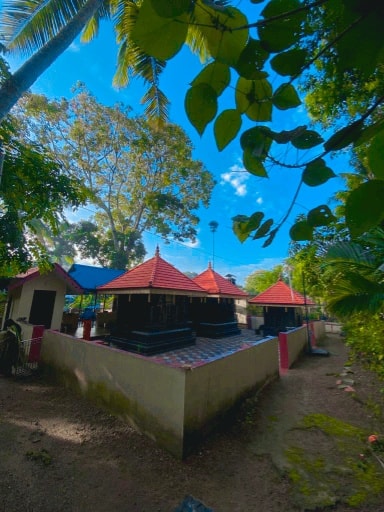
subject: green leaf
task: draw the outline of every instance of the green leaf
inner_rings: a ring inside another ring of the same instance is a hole
[[[191,0],[151,0],[152,6],[156,12],[158,16],[168,18],[176,17],[191,10]]]
[[[286,52],[281,53],[272,58],[270,62],[272,69],[278,73],[283,76],[294,76],[299,75],[305,64],[307,57],[307,51],[300,49],[293,49]]]
[[[294,87],[290,84],[283,84],[274,92],[272,99],[273,105],[282,110],[284,110],[296,107],[300,105],[301,101]]]
[[[229,109],[222,112],[217,118],[214,125],[214,131],[216,143],[219,151],[223,150],[236,136],[240,129],[242,122],[240,113],[234,109]]]
[[[278,228],[273,229],[275,230],[270,231],[269,236],[265,242],[263,243],[262,248],[265,248],[269,246],[273,241],[278,231]]]
[[[307,215],[307,219],[308,225],[313,227],[326,226],[335,220],[335,218],[327,205],[321,205],[311,210]]]
[[[217,96],[220,96],[221,94],[230,83],[230,68],[225,64],[218,62],[214,61],[206,66],[195,78],[190,85],[195,86],[201,83],[205,83],[211,86],[216,92]]]
[[[241,112],[246,114],[251,120],[263,122],[272,120],[272,104],[271,100],[272,94],[272,88],[270,84],[267,80],[247,80],[241,77],[237,81],[235,98],[237,109]]]
[[[336,176],[332,170],[326,166],[324,159],[317,159],[312,162],[308,164],[303,172],[303,181],[306,185],[311,186],[318,186],[326,182],[331,178]]]
[[[376,178],[384,180],[384,132],[381,132],[374,137],[369,146],[367,150],[368,164],[370,170]]]
[[[272,132],[271,130],[271,134],[270,136],[273,140],[279,144],[285,144],[296,139],[300,136],[307,131],[305,126],[300,126],[296,128],[288,131],[284,130],[280,132]]]
[[[265,221],[256,232],[253,237],[253,240],[261,238],[265,236],[266,236],[274,222],[273,219],[269,219]]]
[[[180,16],[177,21],[171,19],[158,16],[152,7],[150,0],[145,0],[140,9],[131,34],[132,40],[143,51],[151,56],[161,60],[167,60],[176,55],[183,45],[186,38],[188,27],[188,16],[184,15]]]
[[[264,217],[264,213],[262,212],[256,212],[252,214],[248,221],[248,228],[249,232],[251,232],[259,228],[261,222]]]
[[[361,11],[350,13],[350,18],[346,22],[352,24],[342,37],[336,41],[335,48],[337,55],[338,68],[342,71],[346,70],[349,72],[356,68],[363,76],[367,78],[371,76],[383,62],[383,48],[382,25],[383,16],[382,7],[382,2],[372,2],[372,4],[366,1],[367,9],[363,9],[363,4],[361,4]],[[361,17],[358,23],[354,23],[358,17]],[[347,2],[347,4],[355,5],[355,2]],[[353,46],[354,52],[349,51]],[[375,10],[373,4],[376,4],[377,8]],[[344,19],[347,17],[344,12]]]
[[[249,80],[259,80],[267,77],[268,73],[263,70],[264,65],[270,54],[262,48],[260,41],[250,38],[245,48],[241,53],[238,61],[234,67],[240,76]]]
[[[239,215],[231,219],[233,220],[233,224],[232,228],[234,233],[237,237],[242,244],[249,236],[248,221],[248,217]]]
[[[217,108],[217,96],[215,90],[209,85],[201,82],[199,85],[192,87],[187,91],[185,99],[185,110],[191,123],[196,129],[200,135],[202,135],[208,123],[216,116]]]
[[[262,162],[260,158],[254,156],[251,150],[246,149],[243,153],[243,164],[246,170],[252,174],[256,176],[263,177],[269,177]]]
[[[323,143],[323,139],[317,132],[312,130],[308,130],[304,127],[299,127],[297,134],[292,137],[292,145],[298,149],[309,149]],[[305,130],[300,130],[300,128],[305,128]]]
[[[232,218],[233,221],[244,223],[244,222],[248,222],[249,218],[248,216],[241,214],[239,214],[233,217]]]
[[[248,150],[252,152],[253,156],[264,160],[268,154],[270,148],[272,143],[271,134],[270,136],[271,130],[267,127],[256,126],[256,127],[250,129],[243,132],[240,138],[240,145],[244,151]]]
[[[360,134],[356,141],[354,142],[354,146],[356,147],[368,141],[381,131],[384,129],[384,118],[363,129]]]
[[[290,232],[290,236],[293,241],[303,241],[312,240],[313,238],[313,228],[306,222],[308,221],[298,221],[291,227]]]
[[[287,15],[274,21],[268,22],[264,25],[258,27],[258,34],[263,46],[267,51],[274,52],[280,52],[288,48],[299,41],[299,37],[301,24],[305,14],[301,12],[294,14],[290,14],[291,11],[301,6],[300,0],[271,0],[264,9],[261,14],[267,19],[287,13]]]
[[[363,124],[361,120],[354,122],[348,126],[343,128],[337,132],[332,136],[325,142],[324,147],[326,151],[333,151],[342,149],[346,147],[350,144],[358,140],[362,132]]]
[[[238,61],[240,56],[248,41],[248,29],[236,30],[239,27],[245,27],[249,24],[246,16],[238,9],[231,7],[227,7],[220,11],[204,4],[204,9],[195,9],[194,14],[196,23],[203,36],[208,48],[209,53],[218,61],[231,66],[235,66]]]
[[[370,229],[379,225],[384,219],[384,181],[380,180],[371,180],[364,183],[350,193],[347,198],[345,206],[345,213],[346,223],[353,237],[361,235]]]

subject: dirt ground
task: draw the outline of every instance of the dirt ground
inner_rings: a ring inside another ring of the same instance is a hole
[[[178,461],[124,423],[66,390],[46,383],[41,377],[0,379],[0,511],[9,512],[173,512],[187,495],[192,495],[215,512],[293,512],[309,510],[384,512],[384,469],[365,441],[370,433],[383,434],[384,384],[356,363],[346,368],[348,352],[341,337],[331,334],[321,346],[331,352],[330,357],[306,355],[284,375],[250,398],[224,430],[211,436],[198,452],[183,461]]]

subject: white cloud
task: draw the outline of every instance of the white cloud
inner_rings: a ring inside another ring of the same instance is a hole
[[[80,51],[80,48],[78,44],[77,46],[77,44],[73,42],[68,48],[69,51],[76,53]]]
[[[197,237],[194,242],[192,241],[188,241],[180,242],[180,246],[181,245],[188,248],[199,248],[201,245],[201,243],[199,239]]]
[[[256,200],[256,203],[260,205],[264,203],[262,202],[264,202],[262,197],[258,197]]]
[[[248,192],[246,183],[249,178],[249,173],[242,167],[237,164],[234,164],[229,171],[221,174],[220,176],[221,180],[220,184],[223,185],[229,184],[235,191],[235,195],[242,197],[246,196]]]

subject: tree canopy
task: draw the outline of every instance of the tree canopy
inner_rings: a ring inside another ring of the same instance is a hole
[[[47,155],[42,147],[36,144],[22,142],[20,136],[11,119],[0,126],[0,140],[5,151],[0,184],[0,275],[4,277],[13,276],[21,270],[26,270],[33,264],[38,264],[43,267],[49,264],[48,254],[40,239],[38,226],[39,222],[44,222],[53,233],[56,233],[66,207],[77,207],[84,201],[85,197],[78,185],[70,176],[63,175],[58,164]]]
[[[139,263],[145,254],[140,236],[146,231],[153,231],[165,239],[194,240],[198,220],[196,211],[200,205],[208,206],[214,182],[212,177],[201,162],[192,158],[193,146],[185,133],[178,125],[166,124],[156,129],[142,116],[132,116],[130,108],[120,104],[109,107],[100,104],[82,83],[77,85],[72,100],[50,100],[40,95],[27,95],[20,104],[17,115],[23,132],[27,138],[40,141],[52,157],[56,159],[65,173],[84,186],[87,191],[88,206],[93,212],[91,220],[95,229],[90,229],[90,224],[74,227],[67,234],[82,249],[83,255],[97,257],[100,263],[117,268],[123,268]],[[88,250],[82,242],[88,241]]]
[[[160,116],[166,115],[165,99],[159,92],[159,79],[166,62],[177,54],[185,43],[207,60],[205,65],[186,92],[185,107],[189,120],[201,136],[212,123],[218,150],[223,150],[235,137],[239,137],[243,156],[243,163],[248,172],[258,177],[268,177],[268,164],[290,167],[294,176],[301,175],[298,188],[319,186],[336,175],[327,162],[327,157],[346,148],[365,146],[371,176],[350,194],[345,206],[347,227],[354,237],[381,223],[384,219],[384,210],[381,199],[384,191],[384,176],[381,163],[383,83],[382,77],[383,43],[381,32],[383,9],[381,3],[363,0],[288,0],[252,1],[258,5],[248,17],[238,8],[225,1],[189,0],[146,0],[127,2],[102,2],[94,0],[31,3],[23,0],[7,0],[1,13],[10,47],[32,52],[49,51],[48,45],[55,46],[63,31],[87,8],[88,18],[83,17],[83,38],[89,39],[96,35],[101,18],[110,17],[115,27],[119,47],[117,83],[126,84],[130,73],[138,73],[150,86],[148,94],[148,112]],[[263,240],[263,246],[270,245],[279,229],[286,222],[296,198],[296,194],[282,219],[265,219],[263,212],[254,212],[251,216],[239,215],[234,218],[233,228],[241,242],[249,238]],[[300,108],[307,92],[309,113],[329,127],[325,134],[306,125],[292,126],[290,130],[278,131],[272,127],[277,114]],[[320,204],[292,227],[290,233],[293,240],[313,239],[314,228],[332,223],[333,215],[327,204]],[[233,88],[233,107],[220,112],[219,99],[223,92]],[[282,145],[292,148],[298,153],[296,162],[281,161],[278,157]],[[241,133],[243,120],[255,124]]]
[[[269,270],[257,270],[251,274],[246,278],[244,287],[247,292],[255,295],[261,293],[274,284],[275,284],[282,275],[283,271],[283,265],[276,265],[273,269]]]

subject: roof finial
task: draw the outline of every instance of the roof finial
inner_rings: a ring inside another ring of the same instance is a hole
[[[209,260],[208,265],[208,269],[211,269],[212,268],[211,263]]]
[[[159,246],[157,245],[156,247],[155,256],[159,256],[160,255]]]

